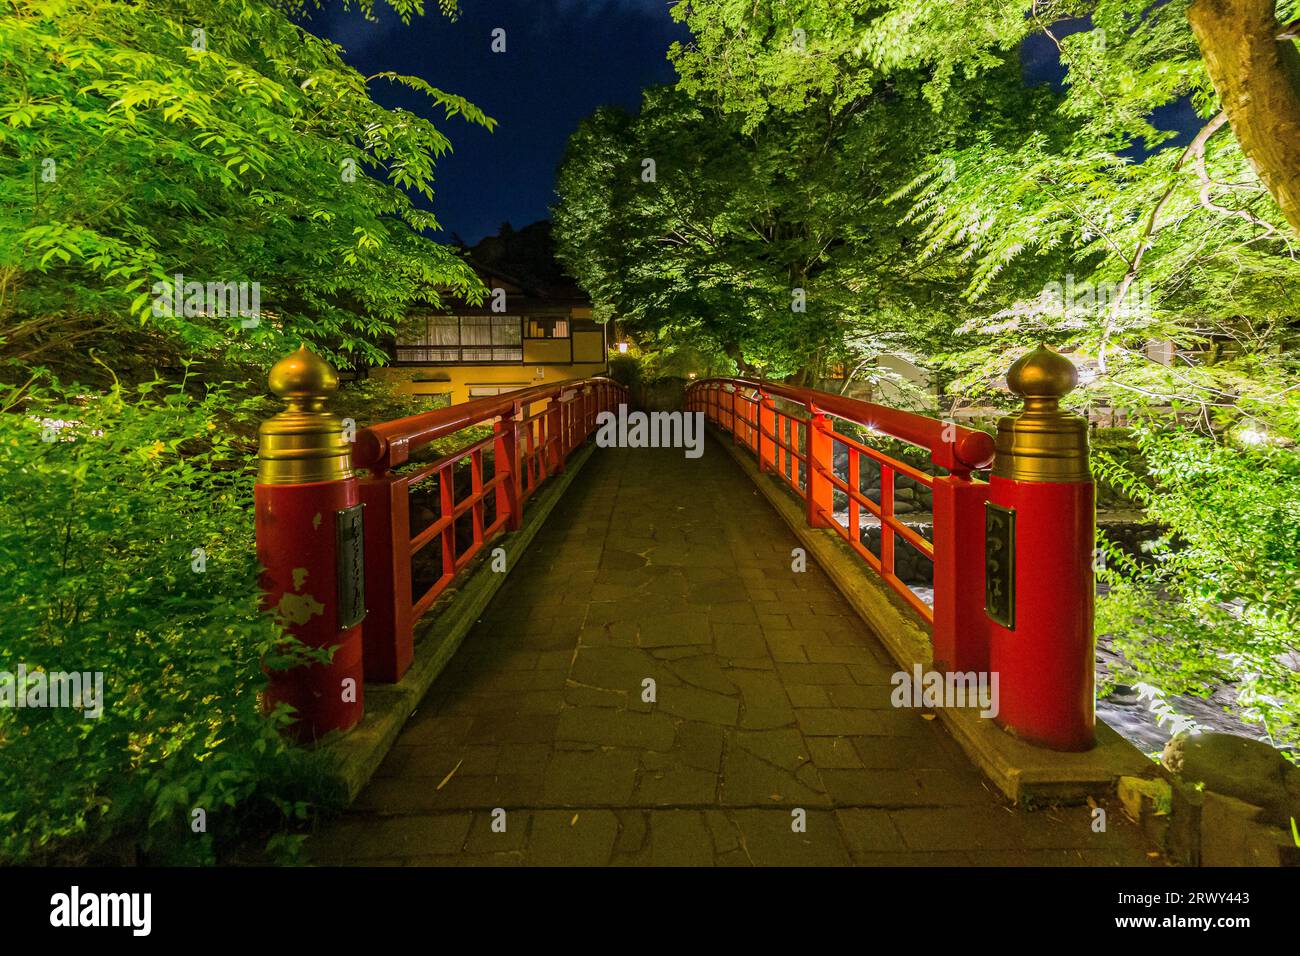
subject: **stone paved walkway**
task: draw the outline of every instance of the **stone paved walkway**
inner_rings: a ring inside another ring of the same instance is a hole
[[[350,811],[308,842],[310,856],[322,864],[637,864],[1108,865],[1149,863],[1141,836],[1112,805],[1107,833],[1093,833],[1088,807],[1030,812],[1009,808],[968,763],[937,722],[889,705],[893,664],[821,570],[791,571],[791,550],[798,542],[723,449],[712,443],[697,461],[672,450],[597,450],[404,731],[385,763]],[[792,809],[806,810],[806,833],[792,832]],[[492,832],[493,808],[505,809],[505,833]],[[646,678],[656,682],[656,702],[641,701]]]

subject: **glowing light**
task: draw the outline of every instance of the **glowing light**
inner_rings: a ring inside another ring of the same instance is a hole
[[[38,418],[33,415],[33,420],[40,423],[44,441],[76,441],[76,434],[72,430],[83,424],[80,420],[67,420],[47,418]],[[93,437],[100,437],[104,432],[100,429],[92,429],[87,433]]]

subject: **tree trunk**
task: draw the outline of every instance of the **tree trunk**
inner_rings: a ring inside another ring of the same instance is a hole
[[[753,369],[745,360],[742,350],[738,343],[734,342],[728,342],[723,345],[723,352],[736,363],[738,376],[746,378],[754,377]]]
[[[1300,54],[1293,41],[1276,39],[1283,30],[1275,15],[1275,0],[1194,0],[1187,15],[1203,54],[1208,72],[1243,151],[1295,232],[1300,235]]]

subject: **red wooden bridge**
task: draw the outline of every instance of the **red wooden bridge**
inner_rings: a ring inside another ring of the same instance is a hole
[[[651,434],[674,435],[672,415],[702,415],[713,431],[698,461],[674,447],[618,447],[611,421],[628,393],[608,378],[540,387],[355,430],[323,408],[336,383],[331,369],[305,349],[276,365],[271,385],[290,407],[264,425],[256,512],[266,600],[303,644],[328,651],[329,660],[272,673],[267,702],[293,705],[301,739],[366,737],[367,701],[416,681],[423,699],[350,813],[318,842],[320,860],[394,862],[974,862],[972,852],[1002,853],[1008,862],[1145,862],[1146,843],[1118,817],[1099,832],[1090,806],[1030,815],[1012,805],[1043,793],[1074,805],[1107,782],[1093,711],[1093,501],[1084,422],[1058,408],[1075,372],[1065,358],[1041,348],[1014,364],[1008,380],[1025,405],[992,435],[940,420],[826,393],[740,378],[692,382],[680,410],[647,417]],[[470,601],[486,580],[495,595],[447,641],[457,602]],[[527,536],[532,546],[513,554],[510,542]]]

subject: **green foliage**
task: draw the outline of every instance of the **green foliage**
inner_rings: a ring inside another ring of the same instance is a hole
[[[155,862],[206,862],[251,827],[304,816],[322,795],[320,769],[310,754],[287,745],[277,731],[288,715],[261,716],[257,697],[265,683],[261,662],[309,659],[313,651],[283,646],[283,633],[258,607],[251,499],[253,480],[249,451],[228,439],[236,423],[266,416],[262,400],[236,400],[219,384],[192,391],[158,382],[93,391],[60,389],[39,378],[24,389],[0,387],[0,631],[5,671],[103,672],[102,716],[88,718],[80,708],[0,709],[0,753],[7,783],[0,791],[0,856],[12,863],[130,857],[134,846]],[[196,807],[206,811],[207,833],[193,833],[190,816]]]
[[[637,387],[645,378],[640,358],[632,355],[614,355],[610,356],[608,362],[608,373],[610,378],[629,389]]]
[[[605,108],[583,123],[573,137],[556,183],[561,200],[554,213],[558,254],[595,301],[599,317],[616,315],[647,347],[666,348],[682,344],[725,355],[750,374],[811,376],[832,360],[890,350],[919,355],[935,329],[953,326],[952,305],[962,285],[952,263],[923,257],[915,233],[885,201],[911,178],[920,159],[976,126],[995,140],[1011,132],[1009,117],[1038,108],[1042,96],[1022,89],[1013,72],[1000,76],[996,104],[957,95],[943,118],[931,116],[921,99],[921,78],[901,75],[863,99],[798,115],[774,114],[748,127],[717,102],[674,90],[650,89],[637,116]],[[645,174],[647,160],[655,162],[653,179]]]
[[[303,340],[313,341],[340,364],[383,358],[375,344],[415,299],[436,299],[440,290],[473,296],[482,293],[476,276],[451,249],[424,236],[439,227],[434,214],[413,204],[407,190],[431,201],[434,161],[450,147],[444,133],[429,120],[402,109],[384,109],[370,98],[374,83],[395,83],[420,92],[442,113],[492,128],[493,122],[469,102],[414,77],[385,73],[365,78],[343,62],[340,48],[303,30],[288,17],[299,4],[240,0],[156,0],[147,4],[94,0],[13,0],[0,15],[0,347],[13,358],[76,365],[78,351],[92,345],[118,370],[131,363],[175,365],[178,358],[200,355],[267,364]],[[180,272],[190,281],[259,283],[262,315],[256,327],[221,314],[172,315],[155,308],[155,286]],[[421,10],[413,0],[389,4],[406,17]]]
[[[384,360],[379,345],[413,303],[449,293],[476,301],[482,284],[456,251],[431,239],[434,164],[450,147],[439,122],[373,102],[374,85],[394,83],[418,92],[443,120],[495,126],[477,107],[418,78],[388,73],[365,77],[344,63],[341,49],[298,25],[316,0],[11,0],[0,11],[0,367],[0,664],[0,671],[103,672],[106,700],[99,718],[77,709],[0,709],[0,859],[24,862],[124,861],[210,862],[269,834],[269,854],[292,859],[303,838],[285,831],[334,795],[317,757],[285,743],[279,732],[291,715],[259,712],[267,668],[320,659],[259,611],[253,528],[251,453],[256,424],[273,410],[241,383],[263,384],[268,366],[305,340],[340,367]],[[190,282],[258,285],[260,316],[230,314],[206,301],[176,313],[155,300],[176,272]],[[394,396],[360,386],[352,415],[379,419],[399,405]],[[424,12],[423,0],[340,0],[371,17],[384,5],[405,21]],[[191,828],[195,809],[206,811],[207,833]],[[454,18],[456,0],[438,0],[437,10]]]
[[[1154,544],[1151,564],[1139,564],[1111,547],[1101,578],[1111,588],[1099,608],[1099,629],[1115,635],[1115,648],[1125,656],[1125,668],[1115,676],[1149,681],[1168,693],[1206,696],[1222,683],[1233,687],[1242,718],[1261,724],[1276,744],[1300,742],[1300,684],[1295,675],[1300,629],[1300,458],[1292,449],[1269,443],[1240,445],[1177,427],[1157,418],[1134,430],[1151,477],[1146,480],[1104,453],[1097,462],[1103,474],[1126,489],[1170,534]]]
[[[377,377],[368,377],[342,384],[331,404],[338,414],[351,418],[362,426],[390,421],[430,411],[427,397],[399,391],[392,381]]]
[[[670,378],[702,378],[733,375],[738,371],[731,359],[719,353],[706,352],[687,345],[679,345],[641,354],[643,374],[647,379]]]

